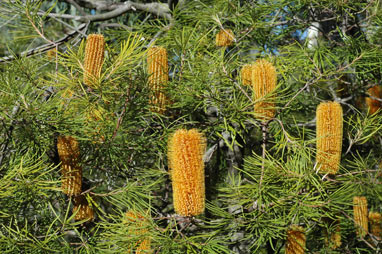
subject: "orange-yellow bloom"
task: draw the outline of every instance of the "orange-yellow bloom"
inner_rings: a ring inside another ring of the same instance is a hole
[[[46,54],[47,54],[47,56],[48,60],[49,60],[51,61],[56,59],[57,52],[56,48],[54,48],[49,50],[48,50]]]
[[[366,97],[365,101],[368,108],[369,115],[370,114],[374,114],[376,111],[382,107],[382,102],[378,100],[374,99],[370,97]],[[382,98],[382,86],[375,86],[368,89],[368,94],[373,97],[380,99]]]
[[[93,209],[89,204],[85,196],[84,195],[80,195],[74,198],[74,202],[73,213],[76,213],[74,219],[77,220],[85,220],[90,221],[94,219],[94,213]]]
[[[336,102],[324,102],[317,107],[316,114],[317,121],[316,124],[317,152],[317,158],[316,156],[317,165],[320,169],[320,172],[334,174],[339,170],[342,147],[343,118],[342,108],[340,104]]]
[[[231,29],[221,29],[217,35],[216,36],[216,46],[223,47],[230,46],[232,45],[235,38],[233,33]]]
[[[90,34],[87,38],[85,50],[84,69],[84,83],[90,87],[94,87],[101,74],[102,67],[104,60],[104,55],[105,43],[103,35],[99,34]]]
[[[357,235],[363,237],[367,234],[368,230],[368,208],[367,201],[366,197],[360,196],[356,196],[354,197],[353,198],[353,208],[355,225],[357,229]]]
[[[254,98],[255,102],[254,109],[255,113],[258,114],[258,118],[263,121],[267,121],[274,117],[275,113],[275,109],[274,96],[268,96],[275,90],[277,81],[277,76],[275,67],[269,62],[263,59],[261,59],[256,61],[252,68],[252,82],[254,93]]]
[[[57,147],[59,156],[61,161],[62,173],[62,191],[69,196],[73,195],[77,195],[81,193],[82,181],[82,168],[78,165],[79,157],[79,147],[78,143],[76,139],[70,136],[59,136],[57,142]]]
[[[151,47],[148,51],[147,63],[148,67],[149,81],[150,89],[153,95],[150,99],[151,109],[154,113],[155,112],[163,114],[165,110],[166,104],[167,99],[164,92],[165,87],[168,81],[168,62],[167,51],[165,48],[156,46],[158,47]]]
[[[147,224],[148,222],[147,221],[142,215],[137,212],[130,211],[126,213],[126,223],[129,224],[133,223],[136,228],[142,228],[144,229],[140,229],[133,232],[131,232],[131,234],[141,236],[139,235],[143,235],[147,233],[147,229],[143,228],[148,225]],[[150,239],[146,237],[135,244],[134,248],[136,247],[135,253],[138,254],[149,253],[151,249],[151,243]]]
[[[381,213],[375,212],[369,212],[370,229],[370,233],[375,236],[378,240],[381,240],[382,236],[382,217]]]
[[[173,200],[176,213],[183,216],[195,216],[204,212],[205,204],[205,190],[204,167],[203,156],[206,146],[206,142],[204,136],[195,129],[187,130],[182,129],[178,130],[170,137],[168,145],[168,158],[171,174],[173,193]]]
[[[286,245],[285,254],[303,254],[305,250],[306,241],[305,230],[301,227],[293,224],[287,232],[287,240]]]

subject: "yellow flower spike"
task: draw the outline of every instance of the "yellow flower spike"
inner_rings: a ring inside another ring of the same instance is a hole
[[[174,208],[177,214],[184,216],[195,216],[204,212],[205,206],[205,188],[204,167],[203,156],[206,146],[206,141],[203,135],[195,129],[188,130],[182,129],[178,129],[170,138],[168,144],[168,158],[172,183]]]
[[[252,73],[253,65],[249,64],[247,64],[243,66],[241,70],[241,80],[243,85],[251,85],[252,83]]]
[[[361,237],[363,237],[367,234],[368,230],[368,208],[367,201],[366,197],[360,196],[356,196],[354,197],[353,198],[353,205],[354,219],[355,225],[357,229],[357,235]]]
[[[264,122],[269,120],[274,117],[275,113],[275,109],[274,96],[267,96],[275,90],[277,81],[277,76],[275,67],[269,62],[263,59],[261,59],[256,61],[252,68],[252,82],[254,93],[254,100],[256,101],[254,107],[254,111],[259,115],[258,118]]]
[[[126,214],[126,219],[125,223],[128,224],[134,223],[135,224],[137,228],[141,228],[145,226],[146,223],[147,225],[147,220],[140,214],[138,212],[128,211]],[[151,253],[151,243],[150,239],[146,238],[144,238],[144,239],[137,242],[133,248],[137,247],[136,248],[135,252],[136,254]],[[147,233],[147,229],[142,228],[144,229],[141,229],[131,233],[131,234],[138,235],[143,235]]]
[[[293,225],[288,229],[287,234],[287,240],[285,250],[285,254],[303,254],[305,251],[306,240],[305,231],[302,226]]]
[[[83,220],[92,221],[94,218],[94,213],[93,208],[89,205],[87,200],[85,196],[84,195],[80,195],[74,198],[74,202],[73,213],[77,213],[76,214],[74,219],[78,221]]]
[[[148,52],[147,63],[148,67],[149,83],[150,89],[153,95],[150,99],[151,111],[163,114],[165,111],[167,99],[163,91],[168,81],[168,60],[167,51],[165,48],[156,46],[158,47],[153,47],[149,48]]]
[[[339,169],[341,156],[342,146],[343,124],[343,117],[342,108],[340,104],[336,102],[323,102],[317,107],[316,114],[316,127],[317,149],[317,158],[316,156],[317,165],[322,173],[336,174]]]
[[[90,34],[87,38],[85,50],[84,69],[84,83],[91,87],[95,87],[96,82],[99,78],[101,73],[102,67],[104,60],[104,55],[105,43],[103,35],[99,34]]]
[[[370,233],[375,236],[378,240],[381,240],[382,238],[382,217],[381,213],[375,212],[369,212],[370,229]]]
[[[234,35],[231,29],[221,29],[217,35],[216,36],[216,46],[223,47],[230,46],[234,43],[233,42],[235,39]]]
[[[382,102],[379,101],[370,97],[366,97],[365,100],[366,104],[368,108],[368,112],[369,114],[373,114],[379,109],[382,107]],[[376,86],[369,88],[368,91],[367,91],[370,96],[381,99],[382,97],[382,87],[380,86]]]
[[[62,164],[61,166],[62,170],[61,169],[62,175],[62,191],[69,196],[81,194],[82,180],[82,168],[78,165],[79,157],[79,146],[77,140],[70,136],[59,136],[57,142],[57,147],[59,156]]]

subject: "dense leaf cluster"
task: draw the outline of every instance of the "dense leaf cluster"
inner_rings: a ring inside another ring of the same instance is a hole
[[[22,52],[59,39],[81,24],[74,19],[48,16],[54,14],[80,15],[78,10],[70,2],[5,0],[0,3],[0,56],[13,55],[15,60],[0,63],[0,247],[1,253],[132,253],[142,239],[150,239],[153,253],[281,253],[285,251],[286,231],[293,224],[305,228],[307,253],[375,253],[380,251],[381,241],[371,233],[360,239],[354,224],[352,202],[354,195],[367,197],[369,211],[382,212],[381,158],[382,118],[380,112],[370,115],[365,101],[370,87],[382,84],[382,10],[380,1],[295,1],[291,0],[261,1],[208,0],[184,1],[171,12],[173,20],[167,20],[152,13],[137,10],[102,22],[89,22],[84,30],[57,47],[58,55],[42,51],[29,57],[22,56]],[[167,158],[167,143],[169,135],[179,128],[196,128],[203,132],[208,141],[205,159],[206,210],[203,215],[190,218],[176,215],[172,203],[172,190]],[[344,114],[343,144],[340,171],[335,175],[323,175],[316,167],[316,107],[320,102],[334,100],[341,104]],[[92,222],[74,221],[73,199],[61,193],[61,166],[57,151],[57,136],[72,135],[80,144],[80,162],[83,172],[83,191],[96,216]],[[239,74],[242,66],[262,57],[273,63],[277,71],[276,116],[265,126],[255,118],[253,88],[242,84]],[[147,47],[157,44],[168,49],[169,81],[164,91],[171,101],[165,114],[151,113],[149,99],[153,95],[149,88],[146,57]],[[83,83],[85,41],[83,34],[102,33],[106,39],[105,61],[97,86],[90,88]],[[223,28],[231,29],[235,36],[234,45],[227,48],[215,47],[215,36]],[[336,220],[340,223],[342,246],[333,250],[326,239],[337,227]],[[148,223],[126,223],[128,210],[139,212]],[[317,37],[309,38],[309,32],[315,22],[319,24]],[[92,11],[84,6],[83,11],[90,15]]]

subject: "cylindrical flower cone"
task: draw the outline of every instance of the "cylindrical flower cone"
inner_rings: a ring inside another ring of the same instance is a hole
[[[233,43],[233,42],[235,39],[234,35],[231,29],[221,29],[217,35],[216,36],[216,46],[223,47],[231,46]]]
[[[382,238],[382,217],[381,213],[375,212],[369,212],[370,231],[371,234],[375,236],[378,240],[381,240]]]
[[[285,254],[303,254],[305,251],[306,240],[305,231],[301,226],[294,225],[290,227],[290,228],[287,232],[287,240],[285,250]]]
[[[374,99],[370,97],[366,97],[365,100],[366,104],[368,108],[368,112],[369,114],[373,114],[379,110],[382,106],[382,102],[378,100]],[[382,97],[382,87],[380,86],[376,86],[369,88],[368,91],[367,91],[369,95],[378,99],[381,99]]]
[[[174,208],[177,214],[184,216],[195,216],[204,212],[205,204],[205,188],[204,167],[203,156],[206,146],[206,142],[204,136],[195,129],[187,130],[181,129],[178,130],[170,137],[168,145],[168,158],[172,183]]]
[[[82,168],[78,165],[79,157],[79,147],[78,143],[76,139],[70,136],[59,136],[57,142],[57,147],[59,156],[61,161],[62,183],[62,191],[69,196],[81,194],[82,180]]]
[[[103,63],[104,61],[104,57],[105,43],[103,35],[99,34],[90,34],[87,38],[85,50],[84,69],[84,83],[91,87],[95,87],[97,81],[100,77]]]
[[[252,68],[252,82],[254,93],[254,100],[256,101],[254,106],[254,110],[257,115],[258,119],[264,122],[268,121],[275,116],[275,109],[274,96],[268,96],[275,90],[277,81],[277,76],[275,67],[269,62],[263,59],[261,59],[256,61]]]
[[[317,123],[316,124],[317,151],[317,155],[316,159],[320,172],[324,173],[335,174],[339,169],[341,156],[342,146],[343,122],[343,117],[342,108],[340,104],[336,102],[323,102],[317,107],[316,114]]]
[[[148,51],[147,63],[148,67],[149,81],[150,89],[153,95],[150,99],[151,111],[163,114],[165,110],[166,106],[167,99],[164,92],[165,87],[168,81],[168,61],[167,50],[162,47],[151,47]]]
[[[357,235],[361,237],[364,237],[368,232],[368,208],[367,201],[366,197],[360,196],[357,196],[353,197],[353,206],[354,218],[355,226],[357,229]]]
[[[135,231],[130,233],[130,234],[137,235],[143,235],[147,233],[147,229],[144,228],[147,224],[147,220],[142,215],[137,212],[134,212],[130,211],[126,213],[126,224],[129,224],[134,223],[137,228],[141,228],[143,229],[135,230]],[[151,253],[151,242],[149,238],[145,238],[141,240],[140,240],[134,245],[133,249],[135,249],[135,254]]]
[[[74,202],[73,213],[76,213],[74,219],[78,221],[84,220],[91,221],[94,219],[94,211],[92,207],[89,204],[85,196],[84,195],[80,195],[74,198]]]
[[[252,73],[253,65],[249,64],[247,64],[243,66],[241,70],[241,80],[243,85],[251,85],[252,83]]]

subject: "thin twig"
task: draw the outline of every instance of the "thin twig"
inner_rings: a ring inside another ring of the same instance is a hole
[[[114,140],[117,134],[119,128],[123,120],[124,115],[125,115],[128,103],[129,102],[130,88],[128,88],[126,96],[126,98],[123,109],[120,116],[119,117],[117,122],[116,127],[113,133],[112,140]]]
[[[268,126],[268,122],[262,122],[262,133],[263,137],[262,150],[262,160],[261,173],[259,185],[259,191],[261,191],[262,184],[264,176],[265,164],[266,148],[267,136]]]
[[[66,22],[65,22],[60,19],[56,17],[53,17],[51,18],[62,24],[66,26],[80,34],[85,37],[86,37],[88,36],[79,29],[72,26]]]
[[[17,57],[27,57],[43,53],[49,50],[54,48],[59,45],[62,44],[70,39],[75,35],[77,34],[77,31],[71,31],[71,32],[66,35],[66,36],[51,43],[46,44],[42,45],[30,50],[22,52],[16,56],[12,55],[1,58],[0,59],[0,63],[8,62],[14,60],[19,58]],[[82,24],[76,29],[78,30],[82,30],[86,25],[87,24]]]
[[[26,10],[26,16],[34,29],[39,35],[40,37],[49,43],[54,45],[55,47],[55,43],[47,38],[43,33],[43,31],[40,31],[36,26],[33,21],[33,20],[30,15],[28,10],[27,12]]]
[[[155,3],[138,3],[130,1],[127,1],[122,3],[112,5],[111,10],[108,12],[100,14],[79,16],[74,15],[64,14],[51,13],[47,14],[43,12],[38,12],[37,14],[42,16],[43,15],[50,17],[55,17],[68,19],[72,19],[76,21],[83,22],[89,22],[103,21],[118,17],[122,15],[131,10],[135,11],[139,10],[151,13],[168,20],[172,20],[172,16],[169,9],[167,4]]]

